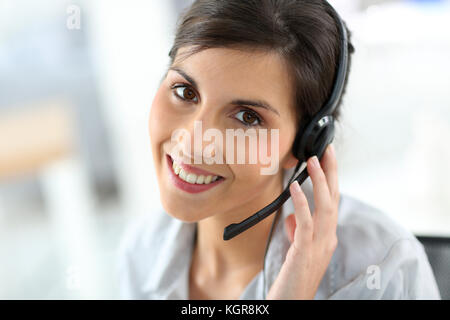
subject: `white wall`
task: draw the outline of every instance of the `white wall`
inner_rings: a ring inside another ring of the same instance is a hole
[[[98,72],[103,111],[108,123],[118,168],[120,185],[125,213],[131,215],[146,214],[160,207],[158,189],[151,156],[147,125],[151,103],[165,69],[168,65],[168,54],[171,42],[171,26],[175,24],[174,17],[171,13],[168,1],[114,1],[101,0],[97,1],[85,1],[84,7],[88,8],[89,21],[93,23],[89,28],[91,42],[95,64]]]
[[[340,137],[339,159],[341,189],[387,212],[417,233],[450,235],[450,116],[450,58],[450,4],[421,6],[404,2],[370,7],[365,13],[348,18],[349,26],[353,32],[356,50],[354,62],[344,109],[343,130]]]

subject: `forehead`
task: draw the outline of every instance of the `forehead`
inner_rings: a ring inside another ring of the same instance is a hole
[[[273,52],[253,51],[248,51],[226,48],[209,48],[194,54],[183,59],[183,55],[189,48],[180,48],[173,65],[183,70],[197,82],[201,95],[208,94],[225,99],[246,98],[261,99],[266,101],[282,113],[290,112],[292,97],[292,85],[283,59],[277,54]]]

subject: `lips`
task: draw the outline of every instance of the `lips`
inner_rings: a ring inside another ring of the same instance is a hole
[[[189,193],[196,193],[203,192],[212,188],[216,186],[225,180],[224,178],[220,176],[201,169],[190,166],[186,164],[174,162],[170,156],[166,154],[167,164],[169,168],[169,175],[173,183],[180,189]]]
[[[182,169],[188,174],[194,174],[198,176],[200,176],[202,175],[206,177],[209,176],[215,177],[213,176],[222,177],[219,175],[217,175],[208,171],[195,167],[189,165],[181,162],[182,161],[178,161],[174,160],[170,155],[169,157],[171,158],[172,162],[174,162],[176,166],[180,167],[180,169]]]

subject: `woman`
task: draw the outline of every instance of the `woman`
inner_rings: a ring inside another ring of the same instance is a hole
[[[339,192],[334,146],[330,145],[319,162],[316,156],[307,160],[307,170],[310,177],[301,187],[297,182],[288,185],[292,197],[277,212],[231,240],[225,242],[221,236],[226,226],[243,220],[274,200],[286,186],[298,161],[291,152],[296,132],[316,114],[327,99],[333,87],[340,49],[340,33],[331,7],[324,1],[261,0],[257,1],[226,0],[222,1],[198,0],[181,16],[170,56],[170,66],[153,100],[149,122],[150,137],[162,205],[165,212],[152,214],[130,227],[121,245],[119,266],[123,297],[141,299],[366,299],[439,298],[439,293],[428,261],[422,246],[413,235],[379,211]],[[258,148],[250,144],[238,145],[213,139],[191,139],[212,128],[225,137],[227,132],[241,133],[245,130],[260,143],[263,139],[262,130],[269,134],[264,146],[277,170],[270,174],[260,174],[268,162],[250,162],[250,154]],[[233,161],[235,154],[244,154],[242,162]],[[339,119],[340,111],[338,107],[332,115]],[[353,53],[353,45],[349,42],[349,52]]]

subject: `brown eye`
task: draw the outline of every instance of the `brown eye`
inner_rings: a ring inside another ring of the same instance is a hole
[[[236,116],[244,125],[249,126],[254,126],[259,125],[261,124],[261,120],[255,113],[248,111],[243,110],[236,114]]]
[[[195,96],[194,92],[191,90],[186,88],[186,89],[183,90],[183,94],[184,98],[189,99],[189,100],[194,98]]]
[[[245,112],[243,116],[243,119],[246,123],[250,124],[254,123],[254,122],[256,119],[256,117],[252,114],[248,112]]]
[[[181,99],[184,100],[192,101],[197,102],[193,100],[196,98],[195,92],[193,90],[186,86],[179,86],[175,88],[176,95]]]

